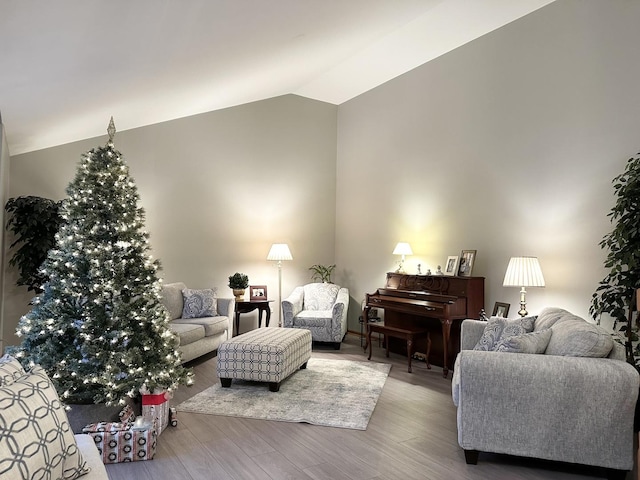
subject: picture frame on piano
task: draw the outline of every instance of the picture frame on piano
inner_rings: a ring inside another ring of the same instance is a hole
[[[460,261],[458,266],[457,275],[465,277],[471,277],[477,251],[478,250],[462,250],[460,257]]]
[[[457,256],[448,256],[446,264],[445,263],[444,275],[453,276],[458,272],[458,265],[459,257]]]

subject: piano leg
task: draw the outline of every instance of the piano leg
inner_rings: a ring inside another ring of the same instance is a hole
[[[412,365],[411,367],[412,362],[413,346],[413,341],[411,337],[410,336],[407,340],[407,345],[408,365],[408,373],[412,373]]]
[[[448,319],[441,320],[443,343],[443,377],[447,379],[449,370],[448,365],[448,357],[450,338],[451,321],[452,320]]]

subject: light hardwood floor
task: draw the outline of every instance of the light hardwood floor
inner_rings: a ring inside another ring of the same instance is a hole
[[[406,358],[392,353],[388,360],[375,341],[372,361],[390,362],[393,366],[366,431],[360,431],[300,424],[186,413],[178,413],[178,427],[168,427],[159,438],[156,456],[152,461],[107,465],[110,480],[194,480],[215,479],[278,480],[282,479],[407,480],[441,479],[446,480],[541,480],[545,479],[572,480],[604,478],[600,469],[481,453],[478,465],[466,465],[463,453],[457,443],[456,411],[451,399],[451,380],[442,378],[442,370],[438,367],[428,370],[424,362],[414,361],[412,374],[407,373]],[[216,382],[216,357],[211,357],[189,363],[195,371],[195,386],[179,388],[171,404],[176,405]],[[314,346],[312,356],[367,361],[360,345],[360,338],[349,333],[340,351]]]

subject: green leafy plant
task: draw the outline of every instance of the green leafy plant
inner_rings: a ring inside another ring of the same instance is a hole
[[[40,293],[47,278],[39,269],[47,256],[48,251],[56,244],[55,236],[61,225],[62,219],[59,213],[62,202],[36,196],[21,196],[16,198],[10,198],[5,205],[5,210],[8,214],[6,229],[14,235],[15,240],[10,244],[10,248],[17,248],[9,261],[9,265],[18,267],[19,275],[17,284],[21,286],[27,286],[28,290]]]
[[[327,266],[317,264],[310,267],[309,266],[309,270],[313,272],[311,276],[311,280],[322,282],[331,283],[331,276],[336,266],[335,264]]]
[[[637,368],[640,349],[638,342],[638,317],[633,322],[636,300],[636,289],[640,287],[640,225],[637,221],[640,217],[640,154],[628,160],[624,172],[614,178],[613,183],[617,201],[608,215],[615,228],[603,238],[599,245],[608,251],[604,266],[610,271],[601,282],[592,297],[590,313],[595,320],[599,320],[602,314],[609,314],[614,320],[614,328],[626,334],[627,360]]]
[[[248,288],[249,284],[249,280],[248,276],[242,273],[237,272],[229,277],[229,282],[228,286],[233,289],[244,289]]]

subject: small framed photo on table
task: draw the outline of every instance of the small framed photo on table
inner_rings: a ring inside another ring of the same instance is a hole
[[[477,250],[462,250],[459,263],[458,270],[458,276],[470,277],[471,276]]]
[[[447,262],[446,262],[445,266],[444,275],[452,276],[456,275],[458,268],[458,263],[459,257],[457,256],[448,256]]]
[[[249,286],[250,292],[250,301],[254,301],[267,300],[267,286],[263,285],[259,285],[255,286]]]
[[[507,318],[508,312],[509,312],[510,304],[506,303],[499,302],[495,302],[495,303],[492,316],[493,315],[498,317]]]

